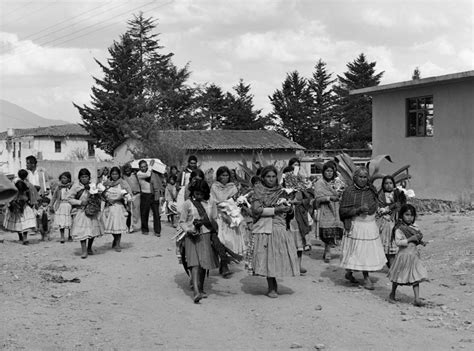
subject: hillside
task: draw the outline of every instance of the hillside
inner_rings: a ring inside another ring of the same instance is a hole
[[[26,128],[45,127],[55,125],[68,124],[69,122],[53,119],[48,119],[40,116],[17,105],[12,103],[5,100],[0,99],[0,132],[6,131],[9,128]]]

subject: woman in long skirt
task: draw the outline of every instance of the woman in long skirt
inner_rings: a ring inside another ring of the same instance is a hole
[[[121,252],[121,241],[122,235],[128,233],[127,221],[128,213],[125,205],[131,200],[131,189],[126,181],[121,178],[121,173],[119,167],[112,167],[109,174],[109,180],[104,182],[105,190],[102,195],[105,200],[105,206],[102,213],[102,218],[104,225],[104,234],[111,234],[113,238],[112,248],[117,252]]]
[[[251,199],[251,208],[255,223],[252,228],[254,236],[254,249],[253,266],[254,274],[267,277],[268,291],[267,296],[273,298],[278,298],[278,289],[276,277],[295,276],[300,274],[294,237],[293,233],[287,230],[286,221],[286,217],[291,211],[291,206],[286,198],[286,194],[278,183],[277,174],[277,169],[273,166],[267,166],[262,169],[261,173],[262,183],[255,185],[254,192]]]
[[[386,259],[379,233],[378,227],[375,221],[375,214],[377,207],[377,196],[376,191],[369,181],[369,173],[366,167],[360,167],[354,173],[354,184],[346,189],[342,196],[340,207],[340,216],[344,223],[346,231],[342,244],[342,255],[341,266],[346,269],[346,279],[353,283],[359,283],[353,276],[353,271],[362,271],[364,279],[364,288],[371,290],[375,289],[369,277],[369,271],[377,271],[383,268],[387,260]]]
[[[229,168],[222,166],[217,169],[216,174],[216,182],[212,183],[210,199],[212,205],[216,207],[217,217],[216,221],[218,226],[218,236],[220,241],[228,248],[237,254],[241,255],[244,254],[245,248],[245,222],[243,219],[239,225],[231,226],[226,215],[219,210],[221,207],[217,205],[226,201],[233,201],[232,199],[238,192],[236,185],[232,182],[230,182],[231,174]],[[231,273],[228,267],[227,263],[221,261],[220,272],[223,277],[228,277]]]
[[[72,206],[72,211],[73,221],[71,233],[73,238],[80,241],[82,251],[81,258],[85,259],[89,255],[93,255],[92,245],[95,238],[103,234],[103,223],[99,220],[100,210],[100,202],[98,208],[92,202],[90,191],[91,172],[87,169],[84,168],[79,171],[78,177],[79,181],[72,186],[67,199]],[[95,207],[95,210],[86,210],[86,206]]]

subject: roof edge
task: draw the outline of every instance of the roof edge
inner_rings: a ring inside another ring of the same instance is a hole
[[[389,91],[408,88],[414,87],[431,85],[437,83],[449,83],[453,81],[465,80],[474,78],[474,70],[469,70],[471,71],[467,71],[444,75],[438,76],[429,77],[420,79],[405,81],[383,85],[376,86],[352,90],[348,93],[351,95],[355,95],[371,93],[377,93],[385,91]]]

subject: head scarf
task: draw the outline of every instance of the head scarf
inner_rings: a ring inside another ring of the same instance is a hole
[[[258,200],[261,202],[264,207],[274,207],[279,199],[283,193],[282,187],[278,183],[273,187],[269,187],[264,184],[264,177],[270,172],[274,172],[277,176],[278,173],[275,167],[270,165],[263,168],[261,173],[262,183],[257,183],[254,188],[254,193],[251,201]]]

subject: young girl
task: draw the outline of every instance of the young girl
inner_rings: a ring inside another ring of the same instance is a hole
[[[167,212],[168,219],[171,223],[174,228],[175,226],[174,219],[177,214],[177,199],[178,191],[176,185],[177,176],[173,174],[168,177],[168,182],[165,189],[165,196]]]
[[[180,217],[179,223],[181,227],[187,234],[184,240],[185,252],[185,256],[187,267],[191,269],[191,274],[194,292],[194,302],[198,303],[202,298],[206,298],[207,296],[203,289],[206,272],[207,270],[217,268],[219,264],[218,259],[212,247],[211,240],[211,233],[216,232],[214,219],[216,215],[213,211],[213,207],[209,201],[210,195],[210,189],[207,183],[203,180],[199,180],[191,183],[189,188],[190,194],[190,198],[184,202]]]
[[[420,258],[420,254],[417,246],[426,244],[422,241],[423,235],[415,224],[416,214],[415,208],[411,204],[406,204],[401,207],[399,214],[399,219],[393,229],[392,240],[398,246],[399,250],[389,271],[388,276],[392,284],[392,290],[388,300],[392,303],[396,301],[395,296],[398,285],[412,285],[414,293],[414,305],[420,307],[426,305],[419,297],[419,283],[423,281],[427,280],[427,272]]]
[[[39,201],[39,205],[36,216],[39,220],[39,231],[41,235],[41,241],[51,240],[50,235],[50,208],[51,210],[50,204],[51,200],[46,196],[42,196]]]
[[[86,212],[86,205],[88,205],[91,187],[90,184],[91,178],[91,174],[89,170],[84,168],[79,171],[78,178],[78,183],[74,184],[71,188],[67,198],[72,207],[72,212],[73,220],[71,233],[74,238],[78,239],[81,243],[81,247],[82,251],[81,258],[85,259],[89,255],[93,255],[92,246],[95,237],[102,235],[103,231],[103,225],[101,220],[99,222],[100,208],[94,213]]]
[[[106,189],[102,194],[102,195],[105,200],[105,206],[102,214],[102,218],[104,225],[104,234],[112,234],[114,239],[112,245],[116,252],[121,252],[121,246],[120,246],[122,234],[126,234],[128,232],[127,221],[128,213],[126,207],[126,203],[131,200],[131,189],[126,181],[121,178],[121,173],[119,167],[112,167],[109,174],[109,180],[103,183]]]
[[[19,241],[23,243],[23,245],[28,245],[29,243],[27,236],[29,231],[35,231],[36,227],[36,216],[32,207],[36,205],[38,196],[37,191],[26,179],[28,175],[27,170],[21,169],[18,173],[19,180],[16,181],[15,185],[18,190],[17,196],[8,205],[3,224],[6,230],[12,231],[18,233]]]
[[[379,228],[380,235],[387,260],[387,265],[390,269],[391,264],[393,261],[398,250],[397,245],[391,240],[392,230],[397,219],[399,210],[406,202],[406,198],[403,192],[396,188],[395,187],[395,179],[391,176],[385,176],[382,180],[382,187],[378,194],[378,208],[376,216],[376,221]]]
[[[67,200],[69,191],[72,185],[71,182],[71,172],[63,172],[59,177],[60,184],[57,187],[53,195],[52,205],[55,213],[54,220],[54,226],[59,228],[60,232],[60,243],[64,244],[65,240],[65,231],[68,230],[68,241],[72,241],[71,230],[72,221],[71,214],[72,209],[71,204]]]

